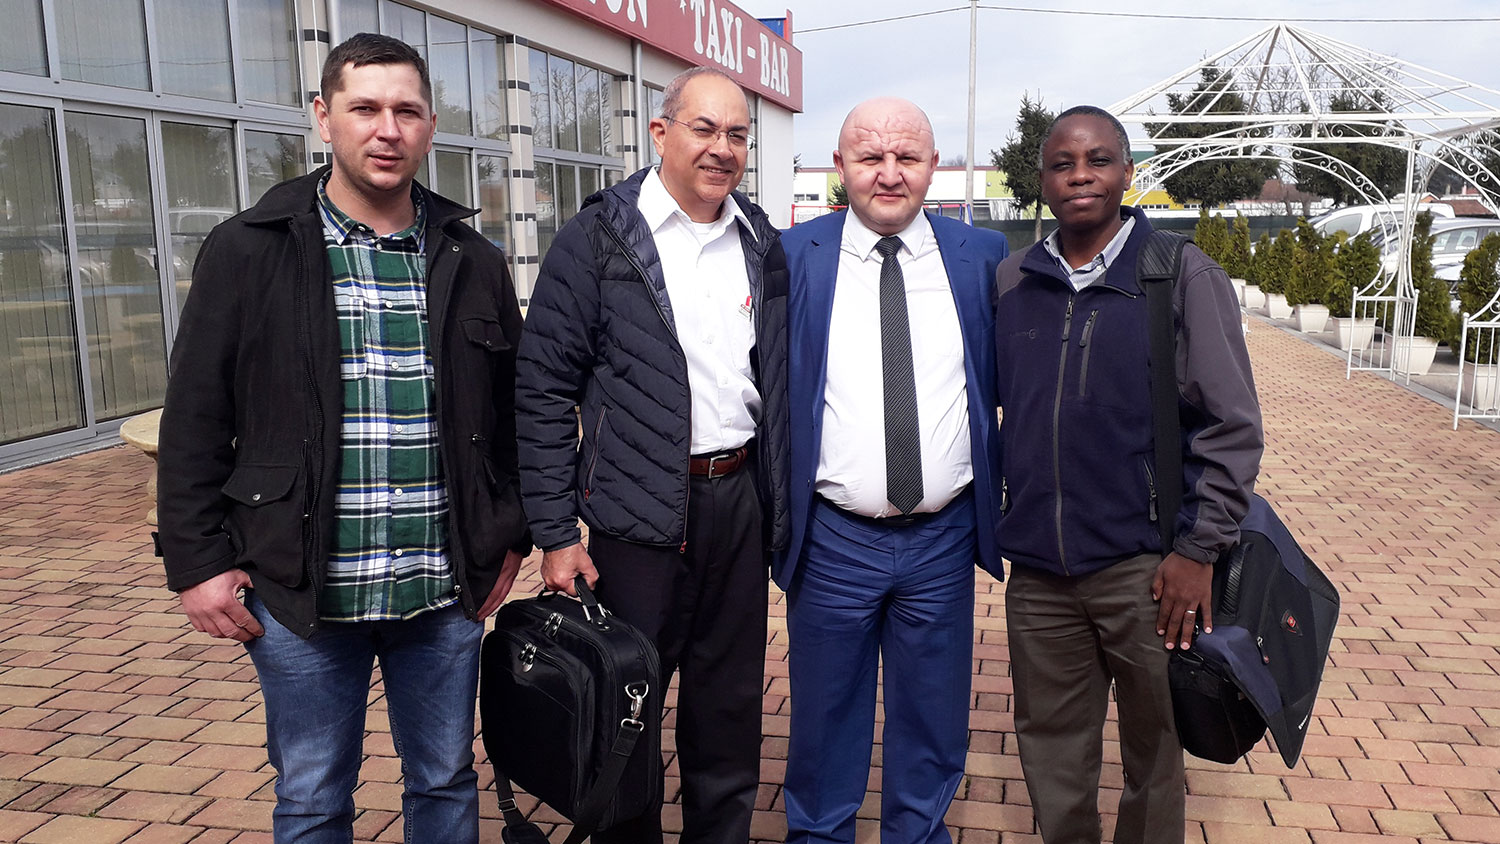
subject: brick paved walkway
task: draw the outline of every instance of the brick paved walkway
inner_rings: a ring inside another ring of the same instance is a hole
[[[1269,325],[1254,321],[1249,341],[1266,414],[1269,447],[1261,487],[1343,592],[1344,614],[1301,763],[1290,772],[1267,747],[1235,766],[1189,762],[1188,841],[1209,844],[1500,842],[1500,435],[1470,423],[1450,432],[1450,411],[1368,374],[1346,382],[1342,361]],[[108,844],[119,842],[267,843],[273,778],[263,751],[263,716],[253,672],[238,646],[218,644],[188,629],[167,592],[141,523],[147,460],[123,447],[0,476],[0,841]],[[1036,842],[1011,732],[1010,687],[1001,588],[981,574],[969,775],[947,820],[961,844]],[[763,778],[755,838],[776,841],[784,831],[780,791],[787,735],[784,614],[774,598],[768,658]],[[399,773],[376,685],[360,791],[357,837],[363,841],[400,841]],[[1106,747],[1104,810],[1112,811],[1120,783],[1117,745]],[[860,840],[877,841],[878,790],[861,811]],[[499,842],[493,799],[484,800],[485,842]],[[534,564],[521,590],[536,589]],[[542,807],[537,820],[559,820]]]

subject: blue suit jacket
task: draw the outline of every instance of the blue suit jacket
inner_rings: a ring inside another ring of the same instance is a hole
[[[773,557],[772,574],[779,587],[789,588],[799,563],[808,526],[816,501],[814,486],[821,443],[829,327],[846,211],[823,216],[790,229],[781,236],[790,272],[789,313],[790,540],[786,549]],[[977,519],[978,563],[998,578],[1004,577],[994,529],[999,517],[1000,489],[994,322],[991,296],[998,265],[1009,253],[1004,235],[928,213],[952,290],[963,335]]]

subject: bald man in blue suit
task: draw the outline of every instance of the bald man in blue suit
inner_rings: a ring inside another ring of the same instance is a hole
[[[789,302],[790,543],[773,561],[773,578],[788,595],[791,731],[785,790],[789,842],[854,842],[856,812],[864,798],[872,747],[878,666],[884,661],[885,676],[881,831],[885,844],[948,844],[952,838],[942,821],[964,773],[971,682],[975,564],[1002,577],[994,532],[1004,497],[999,465],[991,286],[1008,248],[1003,235],[924,212],[922,205],[938,161],[929,119],[905,100],[877,99],[856,106],[843,124],[834,161],[849,195],[850,209],[794,227],[782,237],[792,278]]]

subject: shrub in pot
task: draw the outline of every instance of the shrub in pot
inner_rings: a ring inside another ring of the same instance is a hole
[[[1230,278],[1249,279],[1252,260],[1250,230],[1247,216],[1240,215],[1235,218],[1230,229],[1229,239],[1224,258],[1221,264]]]
[[[1465,383],[1460,385],[1465,402],[1479,413],[1500,409],[1500,356],[1495,329],[1471,329],[1464,350],[1465,361],[1475,365],[1464,369]],[[1500,234],[1491,234],[1469,253],[1460,272],[1459,289],[1460,311],[1471,316],[1479,315],[1500,291]],[[1463,331],[1460,317],[1455,319],[1455,336]],[[1493,311],[1487,311],[1484,316],[1493,319]],[[1450,343],[1457,350],[1456,340]]]
[[[1339,272],[1329,286],[1326,301],[1333,316],[1348,319],[1352,314],[1353,295],[1373,280],[1380,269],[1381,258],[1379,248],[1372,243],[1373,232],[1367,231],[1352,239],[1341,240],[1335,256]]]

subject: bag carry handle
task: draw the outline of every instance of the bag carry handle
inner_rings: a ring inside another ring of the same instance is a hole
[[[605,626],[605,619],[611,615],[599,602],[582,574],[576,574],[574,582],[575,589],[584,609],[586,619],[598,626]]]

